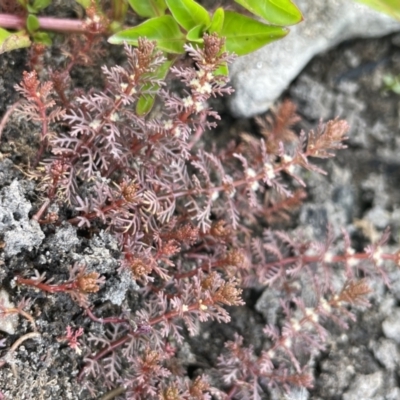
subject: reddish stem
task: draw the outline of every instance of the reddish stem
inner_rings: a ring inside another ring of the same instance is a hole
[[[86,308],[86,310],[85,310],[87,314],[92,321],[97,322],[102,324],[109,323],[129,323],[129,321],[125,319],[122,319],[117,317],[99,318],[95,316],[92,312],[90,308]]]
[[[88,28],[85,21],[73,19],[64,19],[49,17],[37,17],[39,22],[39,29],[57,32],[80,33],[87,33]],[[16,30],[25,29],[26,25],[26,17],[22,16],[7,14],[0,14],[0,27],[10,29]]]
[[[50,293],[65,292],[73,291],[77,289],[78,287],[78,282],[76,281],[68,282],[61,284],[51,285],[38,281],[34,279],[27,279],[20,276],[16,277],[17,284],[21,284],[31,286],[33,286],[39,289]]]

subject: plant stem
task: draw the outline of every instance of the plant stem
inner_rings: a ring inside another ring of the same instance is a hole
[[[49,31],[69,33],[86,33],[88,30],[85,21],[76,19],[64,19],[49,17],[37,17],[39,22],[39,26],[41,30],[45,30]],[[22,16],[15,15],[9,14],[0,14],[0,27],[8,29],[12,29],[16,30],[25,29],[26,25],[26,17]]]

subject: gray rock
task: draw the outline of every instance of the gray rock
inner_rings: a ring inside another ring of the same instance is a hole
[[[1,317],[0,313],[0,330],[10,335],[14,335],[18,324],[18,314],[14,313],[9,313],[5,317]],[[10,309],[16,307],[9,299],[9,295],[4,289],[0,289],[0,305],[6,309]]]
[[[304,67],[315,55],[332,47],[344,40],[359,37],[376,37],[400,30],[400,23],[388,17],[352,0],[296,0],[296,3],[302,11],[304,16],[303,22],[291,28],[289,35],[282,40],[273,43],[253,53],[238,59],[231,67],[231,79],[236,91],[231,98],[231,110],[236,116],[248,117],[266,111],[288,86]]]
[[[86,247],[83,253],[73,253],[72,258],[76,262],[86,265],[89,270],[94,270],[100,274],[114,272],[118,264],[118,260],[114,257],[112,253],[116,248],[116,239],[112,238],[110,234],[102,231],[99,235],[94,236],[89,243],[89,247]]]
[[[385,319],[382,324],[382,327],[384,335],[389,339],[393,339],[396,343],[400,344],[400,308],[397,308],[393,310],[392,314]]]
[[[261,296],[258,300],[255,307],[258,312],[263,315],[269,325],[277,325],[278,311],[280,308],[280,292],[272,287],[268,287],[268,288],[264,290]]]
[[[397,368],[399,364],[400,360],[400,353],[395,342],[391,340],[382,338],[379,342],[373,342],[370,346],[373,352],[376,359],[389,370],[393,370]]]
[[[129,271],[125,270],[121,270],[118,274],[118,276],[107,279],[105,293],[103,296],[103,301],[109,301],[113,304],[118,305],[122,305],[126,297],[128,290],[139,291],[140,289],[139,285],[136,282]]]
[[[383,371],[378,371],[372,374],[364,375],[358,375],[353,382],[350,387],[343,396],[343,400],[347,400],[374,399],[376,394],[381,388],[384,382],[383,375]]]
[[[59,252],[63,253],[67,253],[72,249],[79,244],[79,240],[76,233],[76,228],[67,223],[62,226],[57,228],[55,234],[49,242],[49,246],[59,257]]]
[[[4,252],[6,257],[11,257],[16,255],[23,250],[31,250],[38,247],[42,242],[44,238],[44,234],[41,230],[40,226],[35,220],[30,220],[29,215],[32,205],[24,196],[25,192],[19,181],[15,180],[10,185],[3,188],[0,193],[0,234],[4,235],[5,248]]]

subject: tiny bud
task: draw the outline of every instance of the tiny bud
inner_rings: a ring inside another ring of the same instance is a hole
[[[99,291],[99,274],[95,272],[91,272],[91,273],[83,275],[81,275],[77,278],[78,284],[78,286],[82,292],[87,293],[94,293]]]

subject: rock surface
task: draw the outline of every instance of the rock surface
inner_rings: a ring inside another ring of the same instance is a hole
[[[248,117],[266,111],[296,77],[313,56],[330,48],[342,41],[358,37],[371,37],[382,36],[392,32],[400,30],[400,23],[363,5],[351,0],[297,0],[296,2],[305,17],[303,22],[291,28],[289,35],[281,41],[275,42],[249,55],[240,58],[231,66],[231,80],[236,91],[230,100],[230,107],[233,114],[239,117]]]
[[[32,207],[31,203],[24,198],[24,190],[19,181],[14,180],[11,185],[2,189],[0,193],[0,234],[4,235],[5,248],[4,252],[6,257],[11,257],[16,255],[24,249],[30,251],[40,245],[44,237],[44,233],[42,232],[38,223],[29,217],[29,213]]]

